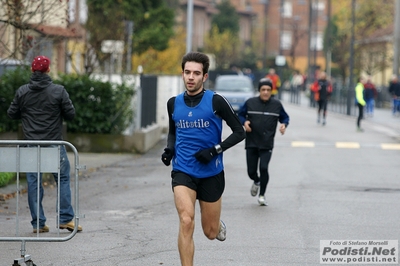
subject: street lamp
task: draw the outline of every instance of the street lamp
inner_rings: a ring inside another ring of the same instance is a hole
[[[186,53],[189,53],[192,49],[192,43],[193,19],[193,0],[188,0],[187,3],[187,22],[186,29],[187,33],[186,40]]]
[[[142,90],[141,85],[142,81],[143,69],[142,65],[138,65],[137,70],[138,75],[138,79],[136,83],[137,84],[136,89],[137,89],[136,94],[136,100],[137,98],[136,107],[136,124],[135,122],[136,127],[135,128],[137,131],[140,130],[141,126],[142,107]]]
[[[285,59],[283,55],[283,44],[282,40],[283,34],[283,26],[284,20],[283,22],[284,4],[284,0],[281,0],[280,3],[280,15],[279,34],[279,54],[276,58],[276,62],[282,61],[278,64],[277,63],[278,69],[278,75],[280,78],[282,83],[283,77],[282,68],[285,63],[286,60],[283,60],[284,59]],[[281,99],[282,95],[282,91],[280,88],[278,91],[278,99]],[[281,84],[281,88],[282,86],[284,84]]]

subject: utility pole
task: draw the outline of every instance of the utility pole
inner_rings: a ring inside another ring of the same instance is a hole
[[[314,72],[314,74],[317,66],[317,48],[318,42],[317,44],[318,38],[318,8],[319,2],[318,0],[314,0],[316,1],[314,11],[315,9],[315,14],[313,17],[314,24],[315,28],[314,33],[314,42],[313,59],[313,63],[314,69],[313,67]]]
[[[267,29],[268,29],[267,25],[268,5],[268,0],[260,0],[264,7],[263,27],[263,62],[262,60],[263,69],[266,69],[267,67],[266,60],[267,62]]]
[[[284,0],[281,0],[280,3],[280,16],[279,35],[279,55],[277,56],[282,57],[283,55],[283,44],[282,39],[283,35],[284,23],[284,17],[283,19],[284,11]],[[278,99],[281,100],[282,96],[282,90],[283,72],[283,65],[279,64],[278,67],[278,75],[281,81],[281,87],[278,91]]]
[[[193,0],[188,0],[187,3],[187,24],[186,29],[187,33],[186,40],[186,53],[187,53],[191,52],[192,48],[192,44],[193,18]]]
[[[132,21],[127,21],[127,45],[126,70],[126,74],[130,74],[131,72],[131,67],[132,57],[131,59],[132,51],[132,42],[134,22]]]
[[[328,18],[327,32],[326,45],[327,43],[326,56],[326,63],[325,70],[329,79],[331,76],[331,37],[332,33],[331,12],[331,0],[327,0],[327,6],[328,4],[327,11],[327,20]]]
[[[355,4],[356,0],[352,0],[351,13],[351,21],[352,19],[351,32],[350,50],[349,69],[350,72],[349,77],[349,85],[347,93],[347,110],[346,114],[351,116],[351,111],[352,99],[354,84],[353,70],[354,60],[354,39],[355,15]]]
[[[400,52],[400,4],[400,0],[395,0],[395,14],[394,33],[394,54],[393,71],[393,75],[394,73],[397,77],[399,76]]]
[[[309,30],[310,28],[308,35],[308,52],[307,57],[308,61],[307,74],[307,85],[313,82],[310,80],[312,79],[311,64],[311,51],[312,33],[312,22],[313,18],[312,11],[312,4],[313,0],[309,0],[309,11],[308,26]]]
[[[280,15],[279,30],[279,55],[282,55],[283,53],[282,45],[283,45],[282,41],[283,31],[283,22],[284,4],[284,0],[280,0],[280,7],[279,11]]]

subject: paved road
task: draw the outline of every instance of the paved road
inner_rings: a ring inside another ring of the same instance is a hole
[[[392,117],[389,110],[384,110],[374,117],[363,122],[365,133],[357,133],[355,129],[355,118],[329,113],[328,122],[325,127],[316,124],[315,109],[284,103],[291,118],[291,123],[285,136],[277,135],[276,144],[270,166],[271,179],[267,192],[268,207],[260,207],[249,191],[251,184],[246,174],[244,143],[239,144],[224,154],[226,173],[226,188],[223,198],[222,218],[228,227],[227,241],[208,241],[201,231],[198,204],[196,212],[195,246],[196,244],[195,265],[219,266],[224,265],[256,266],[267,265],[319,265],[320,240],[378,240],[399,239],[400,231],[399,216],[400,189],[398,167],[400,151],[398,146],[400,133],[398,117]],[[81,172],[80,185],[80,212],[83,231],[67,242],[55,243],[26,243],[26,251],[37,265],[180,265],[176,242],[178,222],[170,186],[169,168],[162,165],[159,158],[165,142],[165,139],[145,155],[79,154],[80,163],[86,165],[88,169]],[[12,212],[16,199],[11,199],[0,205],[0,223],[2,236],[13,232],[15,224]],[[20,255],[20,243],[0,242],[0,265],[11,265],[14,258]],[[56,235],[54,212],[55,189],[49,185],[46,189],[45,207],[51,232],[45,236]],[[21,200],[21,216],[20,233],[32,237],[25,195]]]

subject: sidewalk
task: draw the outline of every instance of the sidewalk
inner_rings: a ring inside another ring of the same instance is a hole
[[[369,125],[376,130],[389,135],[395,139],[395,140],[400,142],[400,115],[394,116],[391,109],[387,108],[375,108],[373,117],[365,117],[361,122],[361,127],[364,125]],[[310,107],[309,102],[309,98],[304,95],[304,91],[300,93],[300,104],[290,103],[290,95],[287,91],[283,93],[282,101],[285,105],[290,104],[300,106],[307,108],[316,112],[316,107]],[[343,117],[343,119],[349,119],[354,120],[355,126],[356,129],[356,121],[357,117],[353,115],[348,115],[335,112],[330,110],[330,106],[328,101],[328,117],[332,115],[339,116]],[[355,112],[358,113],[358,110]]]

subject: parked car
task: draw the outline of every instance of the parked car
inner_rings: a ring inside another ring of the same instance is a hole
[[[24,65],[29,65],[29,64],[21,60],[13,59],[1,59],[0,57],[0,76],[2,76],[6,71],[10,70],[14,70],[18,67]]]
[[[216,78],[214,90],[215,91],[225,97],[229,102],[232,106],[235,112],[238,112],[240,108],[245,102],[248,99],[256,95],[256,91],[253,85],[252,81],[248,76],[240,75],[221,75]]]

